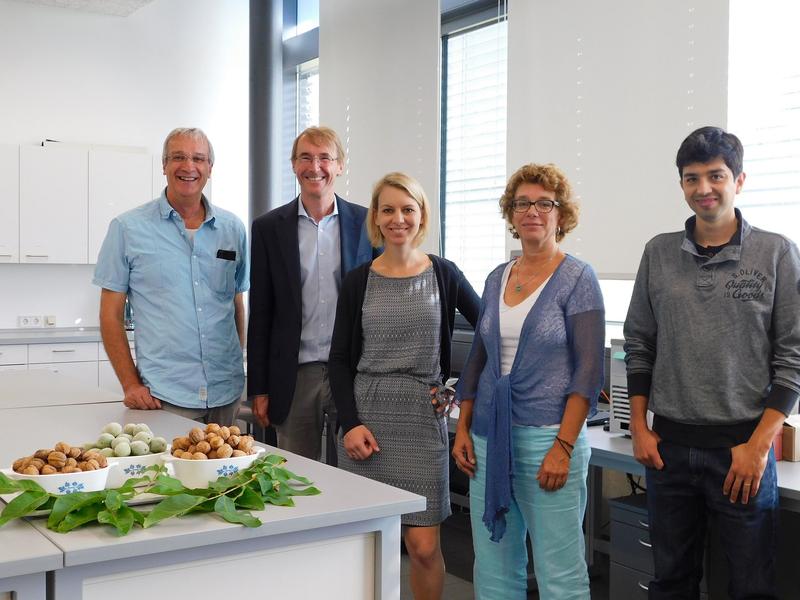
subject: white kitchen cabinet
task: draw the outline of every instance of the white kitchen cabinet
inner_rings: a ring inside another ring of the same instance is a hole
[[[98,387],[105,390],[122,394],[124,395],[122,388],[110,361],[101,361],[98,362]]]
[[[78,342],[70,343],[31,344],[28,347],[28,370],[47,370],[51,372],[69,376],[93,387],[98,387],[98,342]]]
[[[19,263],[19,229],[18,225],[19,215],[19,146],[0,144],[0,263]]]
[[[123,394],[123,391],[112,365],[105,351],[102,341],[98,348],[98,386],[102,389],[118,393]],[[136,364],[134,342],[129,340],[129,345],[134,364]]]
[[[151,193],[152,183],[151,154],[143,151],[101,148],[93,148],[88,152],[88,261],[92,264],[96,263],[97,257],[111,220],[120,214],[152,199]]]
[[[95,360],[94,362],[62,362],[31,364],[28,365],[28,370],[45,370],[70,377],[92,387],[97,387],[98,383],[98,364]]]
[[[23,344],[8,345],[0,345],[0,365],[27,365],[28,361],[28,354],[27,345]]]
[[[84,147],[53,143],[42,146],[20,146],[19,163],[19,215],[20,249],[19,263],[48,263],[87,264],[88,234],[88,149]]]
[[[30,344],[28,351],[28,362],[32,365],[36,363],[81,362],[98,361],[98,342],[78,342],[71,343]]]

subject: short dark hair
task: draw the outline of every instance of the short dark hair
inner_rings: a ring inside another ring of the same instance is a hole
[[[680,176],[682,177],[683,168],[687,165],[695,163],[707,163],[717,158],[722,158],[725,163],[731,171],[734,177],[738,177],[743,172],[743,147],[739,138],[721,128],[712,126],[705,126],[694,131],[685,138],[677,152],[676,163]]]

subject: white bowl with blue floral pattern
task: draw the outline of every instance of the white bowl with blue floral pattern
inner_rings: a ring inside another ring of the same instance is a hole
[[[185,487],[193,489],[208,487],[210,482],[216,481],[220,477],[232,476],[247,468],[266,450],[262,447],[254,446],[255,454],[236,457],[199,460],[182,459],[171,455],[165,457],[165,461],[173,466],[175,476]]]
[[[105,487],[108,489],[113,489],[121,487],[129,478],[141,477],[145,475],[146,468],[153,465],[163,465],[165,458],[169,455],[168,451],[163,453],[148,454],[136,456],[118,457],[109,457],[111,467]],[[150,476],[154,475],[151,471]]]
[[[103,468],[90,471],[84,471],[72,473],[58,473],[41,475],[31,475],[18,473],[10,469],[3,469],[3,473],[10,478],[20,480],[33,480],[49,493],[63,495],[78,492],[100,491],[104,489],[111,467],[111,459],[109,465]]]

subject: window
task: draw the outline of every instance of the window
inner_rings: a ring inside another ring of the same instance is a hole
[[[457,263],[476,290],[480,293],[486,276],[494,267],[505,259],[506,226],[499,212],[498,200],[505,186],[506,174],[506,88],[507,24],[504,18],[472,29],[447,35],[443,39],[443,126],[441,211],[442,249],[444,255]]]
[[[303,63],[294,68],[293,78],[291,71],[284,81],[284,102],[283,149],[282,156],[287,157],[281,164],[281,170],[283,197],[287,202],[299,194],[299,186],[292,170],[289,159],[293,142],[297,135],[308,127],[319,124],[319,62],[317,58]]]
[[[772,0],[755,3],[744,0],[730,0],[729,93],[729,112],[728,129],[742,139],[745,149],[745,169],[747,180],[737,204],[752,225],[784,234],[796,242],[800,242],[800,109],[800,63],[796,60],[800,52],[800,41],[795,30],[800,14],[800,5],[794,0]]]
[[[315,59],[299,65],[297,69],[297,123],[295,136],[308,127],[318,125],[319,123],[319,60]]]
[[[284,27],[283,40],[302,35],[304,33],[319,27],[319,0],[294,0],[289,3],[284,2],[284,11],[289,13],[290,23]]]

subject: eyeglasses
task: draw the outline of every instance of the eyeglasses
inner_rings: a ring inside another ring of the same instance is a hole
[[[526,199],[515,199],[511,201],[511,206],[514,211],[518,213],[523,213],[528,211],[532,205],[535,207],[537,213],[543,214],[550,213],[554,207],[560,206],[560,202],[547,199],[541,199],[534,201]]]
[[[202,164],[208,162],[208,157],[204,155],[200,154],[196,154],[189,156],[185,154],[181,153],[175,153],[168,156],[167,158],[169,162],[178,163],[183,163],[189,161],[195,164]]]
[[[323,154],[318,156],[307,154],[302,154],[298,156],[297,155],[296,160],[302,164],[309,165],[316,161],[323,166],[327,166],[338,159],[336,158],[326,154]]]

